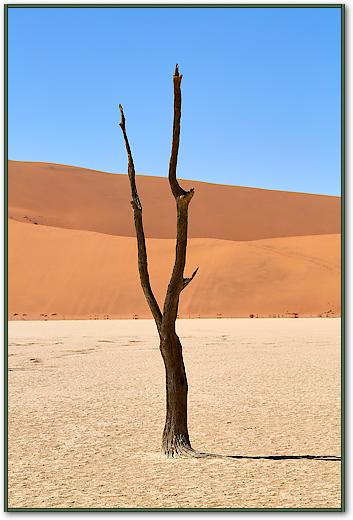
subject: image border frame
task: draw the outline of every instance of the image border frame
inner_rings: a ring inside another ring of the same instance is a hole
[[[346,321],[345,317],[346,309],[345,273],[346,231],[346,87],[346,74],[345,65],[346,57],[345,4],[338,3],[318,4],[303,3],[263,4],[223,4],[219,3],[205,4],[180,3],[176,4],[126,4],[122,3],[102,4],[41,4],[4,4],[4,11],[4,512],[11,512],[127,512],[177,512],[263,512],[274,511],[285,512],[289,511],[302,512],[345,512],[346,469],[345,434],[346,390]],[[146,8],[293,8],[339,8],[341,16],[341,181],[341,507],[337,508],[212,508],[85,508],[78,507],[58,508],[35,508],[9,507],[8,500],[8,335],[8,10],[26,8]]]

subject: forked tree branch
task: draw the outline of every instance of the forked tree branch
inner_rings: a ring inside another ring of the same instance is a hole
[[[177,232],[175,261],[164,304],[163,316],[154,295],[150,283],[148,270],[146,246],[142,217],[142,206],[138,195],[135,178],[135,171],[133,159],[126,131],[125,118],[122,106],[119,105],[121,117],[119,125],[122,129],[128,160],[128,174],[130,182],[132,199],[131,203],[134,211],[134,218],[138,248],[138,263],[141,285],[153,316],[155,320],[159,334],[163,337],[175,332],[175,323],[177,316],[180,293],[194,278],[198,270],[198,267],[189,278],[184,278],[184,271],[186,260],[187,234],[188,228],[188,206],[194,194],[194,188],[186,191],[180,186],[176,178],[176,174],[180,133],[181,107],[181,81],[182,77],[179,73],[178,65],[176,65],[173,78],[174,88],[174,114],[172,147],[169,168],[169,184],[176,201],[177,211]]]
[[[132,200],[131,202],[134,212],[134,221],[135,225],[138,249],[138,265],[141,285],[146,299],[156,323],[159,334],[161,335],[162,321],[162,314],[153,293],[150,283],[148,269],[146,244],[143,226],[142,213],[142,207],[138,195],[135,179],[135,171],[133,159],[126,131],[125,122],[125,118],[122,105],[119,105],[120,113],[121,117],[119,125],[121,127],[125,143],[128,159],[128,174],[130,182]]]

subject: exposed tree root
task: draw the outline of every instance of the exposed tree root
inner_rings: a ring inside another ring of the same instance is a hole
[[[232,456],[228,456],[224,455],[205,452],[201,452],[194,449],[189,445],[179,444],[172,447],[168,447],[167,450],[164,446],[162,449],[163,454],[168,458],[183,458],[187,457],[194,458],[233,458]]]
[[[221,455],[204,452],[200,452],[193,449],[190,442],[189,438],[187,434],[179,434],[174,436],[171,438],[167,437],[163,439],[162,448],[162,453],[168,458],[180,458],[184,457],[201,458],[231,458],[224,455]]]

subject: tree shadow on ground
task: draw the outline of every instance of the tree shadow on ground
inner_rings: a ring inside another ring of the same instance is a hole
[[[222,459],[243,460],[264,460],[275,461],[298,460],[305,460],[328,461],[333,461],[340,462],[342,457],[335,455],[315,455],[311,454],[295,455],[227,455],[218,453],[202,452],[189,448],[184,450],[185,454],[193,457],[200,458],[218,458]]]
[[[200,458],[218,458],[222,459],[243,460],[265,460],[274,461],[297,460],[305,460],[328,461],[333,461],[340,462],[342,457],[335,455],[315,455],[311,454],[295,455],[227,455],[218,453],[202,452],[193,449],[193,448],[188,447],[183,450],[185,454],[193,457]]]
[[[267,456],[263,455],[254,456],[236,455],[228,455],[227,458],[236,459],[247,459],[254,460],[252,459],[272,460],[311,460],[332,461],[341,461],[341,457],[333,455],[271,455]]]

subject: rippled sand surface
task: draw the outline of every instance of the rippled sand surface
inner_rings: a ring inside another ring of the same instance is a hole
[[[179,320],[178,329],[182,341],[189,382],[189,432],[195,449],[245,458],[165,460],[159,453],[165,413],[164,371],[154,323],[148,320],[23,322],[9,322],[9,508],[340,508],[340,502],[340,450],[340,319],[317,319],[251,319]]]

